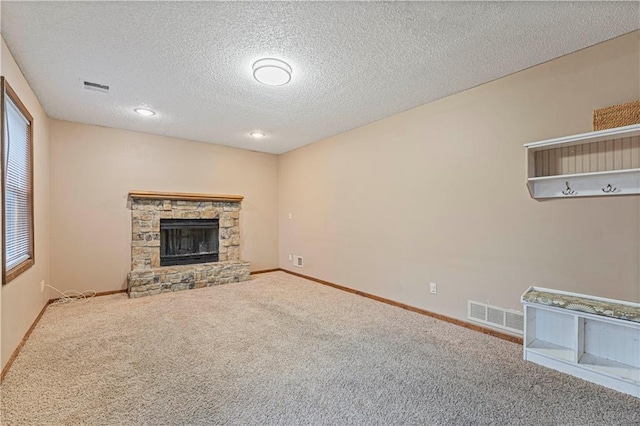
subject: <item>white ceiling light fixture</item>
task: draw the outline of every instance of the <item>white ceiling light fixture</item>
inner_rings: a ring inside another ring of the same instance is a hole
[[[252,131],[254,132],[250,132],[249,135],[255,138],[262,138],[266,136],[266,134],[262,132],[256,131]]]
[[[134,108],[134,112],[135,112],[140,115],[147,117],[154,116],[156,113],[153,111],[147,108]]]
[[[256,61],[253,65],[253,75],[256,80],[264,84],[272,86],[281,86],[291,81],[292,69],[286,62],[276,59],[270,58],[266,58]]]

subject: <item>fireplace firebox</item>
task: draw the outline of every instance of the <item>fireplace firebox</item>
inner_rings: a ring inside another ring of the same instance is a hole
[[[219,219],[160,219],[160,266],[183,265],[200,263],[217,262],[219,258]]]

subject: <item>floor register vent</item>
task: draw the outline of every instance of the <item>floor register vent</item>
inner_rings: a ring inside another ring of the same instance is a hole
[[[502,308],[468,300],[468,319],[472,321],[484,324],[496,328],[508,331],[512,333],[523,334],[524,324],[524,316],[522,312]]]

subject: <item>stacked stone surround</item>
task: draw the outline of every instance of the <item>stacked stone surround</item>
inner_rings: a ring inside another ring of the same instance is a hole
[[[240,201],[216,201],[191,199],[187,200],[173,199],[168,195],[166,199],[157,199],[141,198],[131,195],[132,225],[131,256],[131,271],[128,275],[128,296],[133,298],[165,292],[198,288],[232,282],[249,280],[249,263],[240,260]],[[219,219],[219,262],[160,267],[160,219]]]
[[[213,286],[214,285],[236,282],[245,281],[250,279],[249,263],[237,260],[189,265],[172,266],[130,271],[128,279],[129,284],[128,293],[130,298],[134,298],[168,292]]]

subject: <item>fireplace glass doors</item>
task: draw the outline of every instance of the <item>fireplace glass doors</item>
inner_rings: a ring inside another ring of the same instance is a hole
[[[219,225],[218,219],[160,219],[160,266],[180,265],[213,262],[218,262],[219,239],[218,237]]]

